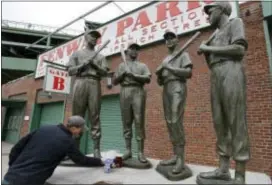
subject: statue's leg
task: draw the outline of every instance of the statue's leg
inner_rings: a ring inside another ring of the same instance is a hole
[[[133,113],[135,128],[135,134],[138,146],[138,160],[143,163],[146,163],[147,161],[147,160],[144,154],[144,149],[145,131],[145,111],[146,95],[144,89],[143,89],[139,87],[135,87],[139,89],[133,89],[135,90],[133,96],[133,101],[132,105]]]
[[[161,161],[160,164],[161,165],[166,166],[170,165],[174,165],[175,164],[177,159],[176,152],[176,148],[175,143],[173,143],[174,140],[172,132],[171,115],[171,97],[172,95],[170,87],[169,86],[168,88],[169,84],[165,84],[163,90],[163,103],[164,115],[166,122],[169,136],[170,140],[172,143],[174,156],[172,158],[165,160]]]
[[[228,77],[224,79],[223,85],[224,92],[223,99],[224,109],[226,113],[226,117],[231,131],[232,139],[232,152],[233,158],[236,162],[235,182],[239,184],[245,184],[245,169],[246,161],[248,161],[250,157],[249,142],[246,117],[246,87],[245,76],[244,71],[240,63],[230,63],[230,65],[226,72]]]
[[[126,151],[123,156],[123,161],[132,157],[131,143],[132,137],[132,130],[133,114],[131,105],[131,101],[130,96],[131,96],[130,89],[126,87],[122,87],[121,89],[120,96],[120,104],[121,112],[123,127],[123,134],[125,139]]]
[[[73,89],[72,102],[72,115],[78,115],[84,118],[85,117],[85,113],[87,109],[87,105],[88,91],[84,90],[87,88],[87,82],[83,79],[77,79],[75,82]],[[77,147],[79,150],[80,146],[80,141],[82,134],[80,136],[75,138]]]
[[[89,82],[89,91],[88,104],[89,116],[91,124],[91,136],[93,140],[94,157],[101,158],[100,148],[101,130],[100,116],[101,104],[101,86],[99,81],[96,81],[94,79],[92,83]]]
[[[185,148],[185,135],[183,125],[184,108],[185,108],[186,97],[187,91],[186,84],[173,84],[172,90],[171,103],[171,112],[172,110],[171,119],[173,140],[172,142],[174,143],[177,159],[176,164],[173,168],[171,172],[176,174],[181,173],[184,168],[185,160],[184,152]]]
[[[200,173],[199,176],[202,178],[209,179],[213,179],[230,180],[231,178],[229,170],[229,166],[231,153],[231,137],[224,112],[222,102],[221,104],[222,94],[222,87],[223,89],[222,79],[224,79],[222,69],[223,66],[219,66],[212,69],[211,74],[211,104],[212,114],[215,132],[216,132],[217,139],[216,148],[217,153],[219,156],[219,168],[214,171]]]

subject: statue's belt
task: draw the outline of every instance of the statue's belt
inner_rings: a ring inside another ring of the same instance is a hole
[[[166,84],[170,82],[176,81],[180,83],[186,83],[186,79],[182,78],[178,78],[180,79],[168,79],[163,81],[163,84]]]
[[[235,62],[230,59],[220,59],[215,61],[213,61],[210,65],[209,63],[209,67],[210,69],[218,66],[221,66],[228,63],[233,62]]]
[[[143,87],[143,85],[141,84],[121,84],[122,87]]]
[[[77,76],[75,77],[80,79],[80,78],[84,79],[84,78],[96,80],[100,81],[101,79],[102,78],[92,75],[77,75]]]

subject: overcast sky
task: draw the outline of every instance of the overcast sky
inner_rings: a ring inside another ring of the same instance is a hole
[[[48,26],[52,26],[58,28],[77,18],[78,17],[96,7],[104,3],[104,1],[98,2],[51,2],[38,2],[40,1],[32,2],[22,2],[2,1],[2,20],[6,20],[22,22],[37,24]],[[68,27],[68,29],[74,29],[83,32],[84,28],[84,19],[91,21],[103,23],[123,14],[123,13],[114,3],[110,3],[97,11],[76,22]],[[126,13],[132,10],[149,2],[150,1],[145,1],[141,0],[143,1],[131,2],[116,1],[116,4],[120,6]],[[240,2],[247,1],[245,0],[241,0]]]
[[[7,20],[37,24],[56,27],[60,27],[75,19],[85,13],[105,2],[2,2],[2,20]],[[123,14],[121,10],[112,3],[110,3],[99,10],[85,17],[86,20],[103,23]],[[138,7],[148,3],[148,1],[128,2],[119,2],[115,2],[126,12],[130,11]],[[82,31],[84,30],[84,20],[82,19],[66,28],[76,29]]]

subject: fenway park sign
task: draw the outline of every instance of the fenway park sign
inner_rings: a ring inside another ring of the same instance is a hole
[[[178,35],[200,29],[208,26],[207,17],[203,11],[203,7],[207,4],[214,2],[210,0],[194,1],[187,0],[189,1],[169,1],[153,3],[128,15],[124,16],[119,19],[109,23],[103,26],[98,29],[102,36],[98,41],[97,48],[101,46],[108,38],[111,41],[106,48],[101,51],[102,55],[108,56],[120,52],[120,47],[126,47],[129,41],[135,41],[140,45],[145,45],[157,41],[162,40],[165,29],[171,29]],[[41,77],[45,75],[45,63],[43,63],[43,59],[61,64],[66,65],[72,53],[85,47],[84,37],[81,34],[80,36],[64,44],[50,50],[38,56],[38,61],[36,71],[35,78]],[[231,18],[237,17],[237,11],[238,3],[234,1],[230,1],[233,10]]]

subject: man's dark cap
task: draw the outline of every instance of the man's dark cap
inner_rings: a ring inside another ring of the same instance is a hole
[[[88,130],[88,128],[85,124],[85,122],[84,118],[80,117],[82,116],[75,115],[70,117],[69,116],[67,126],[70,127],[74,127],[72,126],[77,127],[81,127],[85,130]]]

